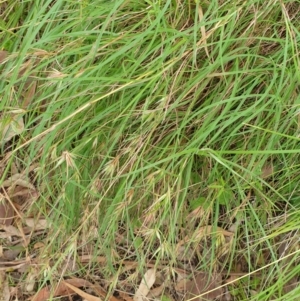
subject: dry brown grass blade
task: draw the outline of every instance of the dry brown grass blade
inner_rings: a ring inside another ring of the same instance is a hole
[[[92,261],[95,261],[99,263],[106,263],[106,261],[107,261],[105,257],[101,256],[97,256],[97,257],[90,255],[83,255],[79,257],[80,262],[83,263],[88,263]]]
[[[90,282],[86,280],[78,278],[74,278],[70,279],[64,280],[64,282],[72,285],[76,287],[78,287],[82,286],[91,288],[95,293],[104,299],[107,297],[107,293],[106,292],[101,286],[97,284],[93,284]],[[119,301],[119,299],[113,296],[109,296],[107,300],[112,301]],[[85,285],[82,285],[83,284]]]
[[[26,110],[32,101],[36,92],[37,83],[38,82],[34,81],[33,82],[26,84],[26,89],[23,93],[24,101],[23,99],[22,108]]]
[[[77,294],[86,300],[91,301],[102,301],[102,299],[98,297],[96,297],[87,293],[86,293],[78,288],[68,283],[65,283],[65,285],[75,292]]]
[[[11,271],[17,270],[21,268],[22,268],[28,264],[25,262],[23,263],[11,266],[9,266],[1,267],[1,264],[0,267],[0,271],[13,272]],[[2,262],[1,263],[2,265]]]
[[[204,25],[200,27],[202,36],[202,40],[204,41],[204,47],[207,57],[210,58],[208,49],[207,44],[207,37],[208,39],[206,32],[205,26]],[[199,4],[198,10],[199,20],[201,23],[204,18],[202,7]]]
[[[279,257],[284,257],[285,254],[290,252],[291,248],[296,245],[297,247],[295,248],[298,248],[298,242],[294,242],[297,241],[297,238],[287,239],[284,237],[282,237],[282,240],[280,244],[278,249],[278,253]],[[285,293],[286,294],[292,291],[298,287],[299,286],[298,275],[296,275],[290,279],[284,284],[283,289],[283,290]],[[291,265],[294,267],[295,265],[296,264]]]

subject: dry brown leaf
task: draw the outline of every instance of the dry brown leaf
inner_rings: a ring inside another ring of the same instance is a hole
[[[7,233],[3,232],[0,231],[0,239],[11,239],[11,235]],[[0,223],[0,227],[1,229],[1,225]]]
[[[39,194],[37,190],[33,190],[29,188],[25,188],[21,186],[11,186],[7,191],[7,193],[10,198],[14,203],[19,205],[20,206],[25,206],[30,203],[31,204],[37,200],[39,196]]]
[[[30,300],[37,301],[44,301],[48,300],[51,296],[51,290],[52,292],[51,286],[47,286],[42,289],[32,297],[31,296]],[[72,294],[72,290],[62,283],[60,283],[56,288],[52,295],[53,297],[62,296],[67,296]]]
[[[34,273],[34,270],[31,270],[28,274],[25,281],[25,290],[28,292],[32,292],[35,286],[35,282],[37,275],[37,273]]]
[[[210,58],[208,49],[207,44],[207,36],[205,27],[204,25],[200,27],[201,32],[202,36],[201,40],[203,40],[204,47],[207,57]],[[200,24],[204,19],[204,17],[202,8],[199,4],[198,8],[198,12]],[[205,24],[205,22],[202,23]]]
[[[125,292],[119,292],[119,295],[123,300],[128,301],[133,301],[133,299],[130,295]]]
[[[10,299],[10,292],[9,288],[8,281],[4,272],[0,272],[0,300],[3,301],[9,301]]]
[[[74,279],[69,279],[62,282],[58,284],[54,291],[52,286],[47,286],[42,289],[38,292],[32,297],[30,299],[34,301],[43,301],[48,300],[51,296],[51,292],[53,297],[61,296],[65,296],[69,295],[74,294],[74,291],[70,289],[70,288],[66,286],[66,282],[76,287],[78,287],[89,286],[89,282],[83,279],[77,278],[72,278]]]
[[[88,287],[92,289],[96,294],[104,299],[106,298],[107,294],[103,288],[99,285],[97,284],[93,284],[90,282],[83,279],[77,278],[74,278],[70,279],[64,280],[64,282],[68,283],[76,287]],[[114,301],[119,301],[119,299],[113,296],[111,296],[107,298],[109,299],[107,300]]]
[[[22,114],[10,114],[12,115],[6,118],[5,119],[1,117],[0,126],[0,143],[3,144],[7,142],[13,138],[15,136],[21,134],[24,130],[25,126],[24,125]]]
[[[33,245],[35,246],[33,246],[35,250],[38,249],[45,247],[45,244],[42,242],[38,242]]]
[[[7,226],[2,226],[1,229],[3,230],[11,236],[13,236],[22,237],[23,235],[17,228],[11,225]]]
[[[14,210],[10,203],[3,197],[0,194],[0,225],[3,225],[8,226],[12,224],[14,217]]]
[[[155,281],[156,275],[156,270],[154,269],[148,269],[143,278],[138,289],[135,294],[133,300],[136,301],[144,301],[144,300],[149,292]]]
[[[11,248],[9,248],[3,252],[3,257],[5,260],[12,261],[16,259],[19,254],[23,251],[24,251],[24,247],[22,243],[18,243],[20,244],[15,245]]]
[[[196,301],[209,300],[213,300],[219,298],[223,295],[223,288],[219,287],[222,285],[222,276],[219,274],[211,275],[207,273],[197,273],[193,278],[187,282],[185,287],[186,293],[185,300],[192,299]],[[194,297],[199,296],[196,298]]]
[[[161,296],[165,288],[165,285],[163,284],[155,288],[150,290],[147,296],[148,297],[152,298],[150,299]]]
[[[66,282],[65,281],[65,285],[68,287],[80,296],[85,299],[89,301],[102,301],[102,299],[91,295],[86,293],[78,288]]]
[[[175,286],[175,290],[178,292],[182,292],[185,291],[187,282],[188,282],[188,279],[184,278],[182,279],[181,279],[178,281],[177,282]]]
[[[25,218],[25,223],[27,226],[36,230],[43,230],[49,228],[49,223],[46,219],[42,219],[36,220],[32,218],[27,218],[26,220]]]

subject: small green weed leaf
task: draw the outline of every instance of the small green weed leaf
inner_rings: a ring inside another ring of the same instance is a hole
[[[143,242],[142,238],[141,237],[137,237],[134,241],[134,245],[136,249],[138,249],[142,246]]]
[[[172,301],[172,299],[165,295],[164,294],[161,298],[161,301]]]
[[[227,205],[231,200],[232,202],[232,200],[234,196],[232,192],[232,191],[224,189],[222,189],[219,194],[218,197],[218,201],[220,205]]]
[[[206,199],[204,197],[200,197],[191,201],[190,202],[190,208],[192,211],[198,208],[204,204]]]

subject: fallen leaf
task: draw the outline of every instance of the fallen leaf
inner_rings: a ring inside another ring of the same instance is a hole
[[[209,300],[213,300],[219,298],[223,295],[223,290],[220,286],[222,285],[222,276],[219,274],[211,275],[208,273],[201,272],[196,274],[193,278],[187,282],[185,287],[186,293],[185,300],[192,299],[196,301]]]
[[[103,297],[103,299],[105,299],[107,298],[107,294],[105,290],[99,285],[95,283],[96,284],[93,284],[90,282],[80,278],[74,278],[70,279],[64,280],[64,282],[68,283],[76,287],[88,287],[92,289],[97,295]],[[112,301],[120,301],[119,299],[113,296],[109,296],[107,300]]]
[[[125,292],[119,292],[119,295],[123,300],[128,301],[133,301],[133,298],[128,294]]]
[[[73,294],[74,290],[73,290],[65,284],[70,284],[75,287],[88,287],[92,288],[95,293],[104,298],[106,297],[106,293],[99,285],[93,284],[90,282],[86,280],[79,278],[73,278],[71,279],[67,279],[63,281],[58,285],[54,291],[52,287],[48,286],[42,289],[32,297],[31,296],[30,300],[35,301],[44,301],[50,298],[51,296],[51,291],[53,297],[62,296],[66,296],[72,294]],[[116,297],[112,296],[108,298],[108,300],[113,301],[119,301]]]
[[[23,236],[21,232],[15,227],[11,225],[7,226],[3,226],[1,227],[2,229],[3,230],[11,236],[23,237],[21,236]]]
[[[0,225],[3,225],[8,226],[12,224],[14,217],[14,210],[10,203],[3,197],[0,194]]]
[[[153,298],[161,296],[165,288],[165,285],[163,284],[155,288],[150,290],[147,296],[148,297]]]
[[[12,201],[20,206],[27,206],[25,205],[29,203],[31,204],[35,202],[38,199],[39,195],[38,191],[28,188],[14,185],[8,188],[7,192],[8,195]]]
[[[52,287],[48,286],[42,289],[31,298],[30,299],[34,301],[44,301],[48,300],[51,296],[51,288]],[[72,290],[62,283],[59,283],[52,295],[53,297],[62,296],[72,295]]]
[[[42,242],[38,242],[34,244],[34,249],[39,249],[45,247],[45,244]]]
[[[3,144],[7,142],[13,138],[15,136],[21,134],[24,130],[24,124],[22,115],[18,114],[16,115],[12,115],[6,118],[1,117],[2,121],[0,123],[0,140],[1,144]]]
[[[136,301],[144,301],[144,300],[149,292],[155,281],[156,275],[155,277],[156,271],[155,269],[148,269],[143,278],[138,289],[135,294],[133,300]]]
[[[0,300],[3,301],[9,301],[10,299],[10,292],[8,282],[8,280],[7,280],[4,272],[0,272]]]
[[[178,292],[184,292],[186,288],[186,285],[188,281],[188,279],[184,278],[185,279],[181,279],[178,281],[177,282],[175,286],[175,290]]]
[[[3,258],[6,260],[11,261],[15,260],[20,253],[25,250],[24,246],[20,243],[12,247],[10,247],[6,250],[3,253]]]
[[[43,230],[49,228],[49,223],[46,219],[42,219],[36,220],[32,218],[27,218],[26,220],[25,218],[25,223],[27,226],[36,230]]]
[[[88,294],[76,287],[66,282],[65,281],[65,285],[68,287],[80,296],[85,299],[89,301],[101,301],[103,300],[99,298],[92,295]]]
[[[25,290],[28,292],[32,292],[34,288],[35,284],[35,280],[36,280],[37,273],[35,273],[31,270],[28,274],[25,281]]]

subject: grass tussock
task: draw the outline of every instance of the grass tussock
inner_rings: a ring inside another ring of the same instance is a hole
[[[299,23],[300,5],[298,1],[71,1],[38,1],[33,2],[5,1],[0,4],[1,20],[0,45],[8,54],[1,64],[0,97],[1,116],[22,116],[25,130],[1,146],[1,181],[6,181],[17,169],[28,177],[40,196],[23,207],[22,215],[47,219],[50,225],[46,235],[39,238],[45,244],[37,256],[40,261],[41,285],[71,273],[110,280],[111,289],[120,288],[122,278],[131,277],[132,289],[136,283],[137,273],[125,277],[116,266],[124,260],[138,262],[140,272],[148,261],[168,263],[168,268],[190,268],[212,273],[245,273],[245,277],[228,285],[229,293],[237,300],[283,300],[283,295],[293,301],[300,293],[299,287],[290,291],[286,286],[299,272],[299,179],[300,121],[299,116],[300,44]],[[83,255],[91,255],[89,265],[79,265],[71,272],[61,267]],[[106,256],[107,263],[99,269],[98,256]]]

